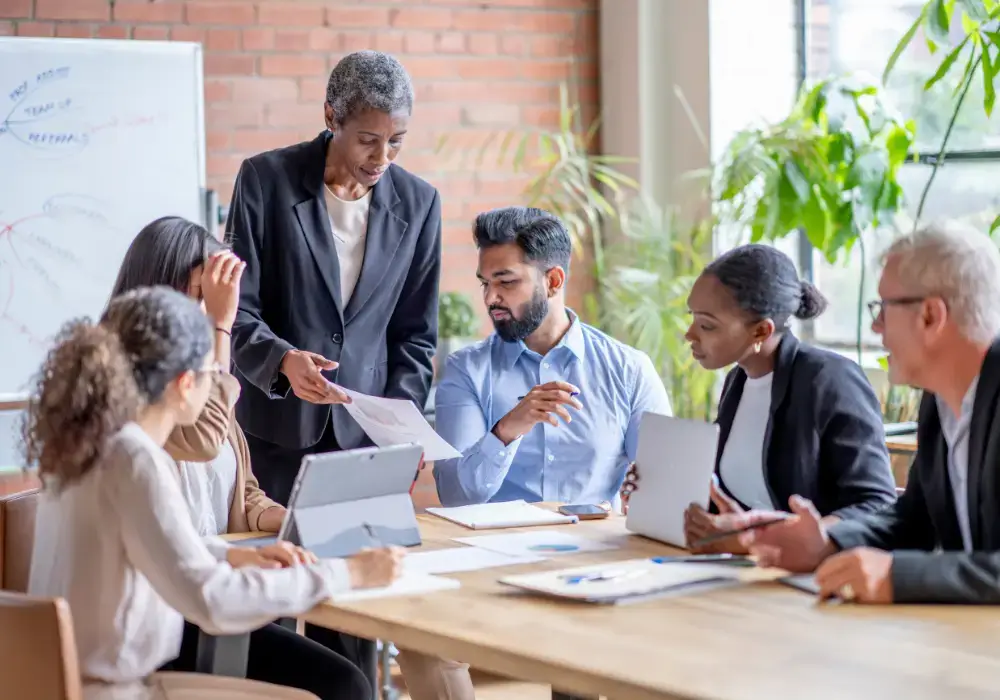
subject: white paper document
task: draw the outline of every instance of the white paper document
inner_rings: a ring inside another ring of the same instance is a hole
[[[442,574],[464,572],[545,561],[545,557],[534,555],[516,556],[476,547],[462,546],[407,555],[403,561],[404,571],[427,574]]]
[[[335,594],[331,600],[336,603],[361,601],[371,599],[389,597],[410,596],[460,588],[461,584],[458,580],[411,571],[407,571],[404,564],[404,574],[389,586],[380,588],[357,589]]]
[[[564,532],[547,530],[507,534],[453,538],[456,542],[514,556],[537,556],[548,557],[573,554],[614,550],[614,546],[599,541],[577,536]]]
[[[377,446],[384,447],[392,445],[412,443],[420,444],[424,449],[424,458],[428,461],[457,458],[462,454],[437,434],[414,404],[409,400],[375,397],[340,387],[352,399],[352,403],[343,406]]]
[[[565,515],[517,500],[516,501],[480,504],[448,508],[426,508],[427,512],[439,517],[471,529],[492,529],[547,525],[570,524],[578,522],[578,517]]]

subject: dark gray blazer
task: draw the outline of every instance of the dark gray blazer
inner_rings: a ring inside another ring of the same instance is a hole
[[[325,373],[330,381],[367,394],[407,399],[423,409],[429,391],[437,332],[438,293],[441,263],[441,206],[438,191],[425,181],[392,164],[373,190],[364,260],[358,283],[346,308],[341,298],[338,259],[324,199],[323,174],[329,133],[323,132],[315,140],[257,155],[243,162],[235,185],[227,226],[235,253],[246,262],[237,317],[233,329],[233,365],[243,390],[235,412],[241,427],[252,436],[291,449],[304,449],[318,442],[332,417],[335,440],[344,450],[369,443],[363,431],[341,406],[314,405],[297,398],[279,367],[284,354],[291,349],[313,351],[339,363],[339,368]]]
[[[973,551],[966,554],[958,523],[946,460],[947,448],[941,429],[935,397],[926,392],[920,407],[917,452],[909,474],[905,492],[890,509],[855,521],[841,523],[831,529],[830,536],[841,549],[864,546],[893,551],[892,580],[895,603],[1000,603],[1000,409],[1000,341],[998,337],[989,351],[982,366],[974,404],[969,440],[968,499]]]
[[[855,362],[838,354],[800,342],[791,332],[785,332],[779,344],[773,375],[770,412],[763,443],[763,462],[767,487],[775,507],[786,511],[790,495],[800,495],[811,500],[822,515],[835,515],[846,519],[879,509],[895,500],[895,489],[878,398],[863,371]],[[716,471],[731,429],[746,381],[746,372],[738,367],[727,375],[720,401],[717,420],[720,432]]]

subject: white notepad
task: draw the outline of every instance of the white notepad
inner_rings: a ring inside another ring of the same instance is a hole
[[[404,574],[389,586],[380,588],[357,589],[335,594],[331,600],[336,603],[359,601],[378,598],[418,595],[440,591],[460,588],[461,584],[458,580],[411,571],[404,570]]]
[[[427,512],[436,516],[475,530],[547,525],[570,524],[578,522],[578,517],[565,515],[529,504],[522,500],[506,502],[481,504],[447,508],[427,508]]]

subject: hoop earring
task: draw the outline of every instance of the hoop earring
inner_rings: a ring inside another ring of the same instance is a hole
[[[757,342],[753,344],[753,350],[755,354],[759,354],[760,350],[761,350],[762,344],[761,342]]]

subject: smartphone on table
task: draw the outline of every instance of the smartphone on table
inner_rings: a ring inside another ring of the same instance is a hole
[[[581,520],[590,520],[607,518],[611,509],[602,505],[594,504],[565,504],[559,507],[558,512],[565,515],[576,516]]]

